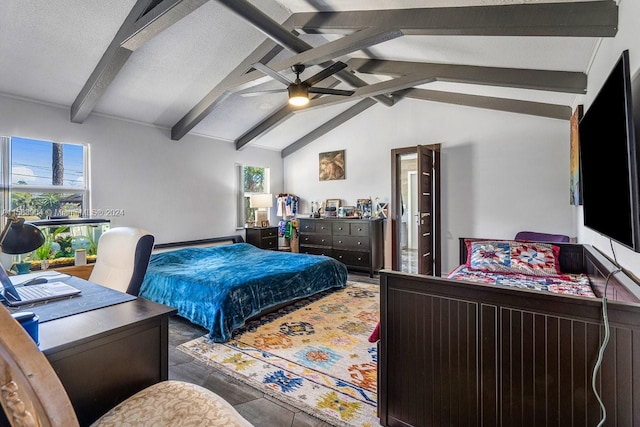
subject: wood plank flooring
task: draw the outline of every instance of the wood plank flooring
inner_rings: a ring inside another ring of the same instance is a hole
[[[325,422],[272,398],[257,390],[177,350],[178,345],[206,334],[206,329],[193,324],[177,315],[170,319],[169,326],[169,378],[198,384],[211,390],[225,399],[237,409],[246,419],[257,427],[316,427],[331,426]],[[368,274],[349,273],[348,280],[370,283],[379,284],[379,276],[375,274],[374,278],[369,278]]]

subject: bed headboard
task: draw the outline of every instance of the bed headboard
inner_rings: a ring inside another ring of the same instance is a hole
[[[234,235],[230,236],[226,236],[203,239],[158,244],[154,245],[153,253],[158,253],[178,249],[185,247],[206,247],[237,243],[241,243],[245,241],[241,235]]]
[[[618,270],[614,263],[592,246],[572,243],[552,243],[560,248],[559,256],[560,270],[565,273],[586,273],[589,277],[594,291],[598,297],[602,297],[604,292],[605,284],[610,273]],[[629,302],[640,303],[640,284],[634,280],[625,271],[610,275],[607,287],[607,298],[611,300]],[[459,238],[460,263],[464,264],[467,260],[467,251],[466,240],[493,240],[491,239],[467,238]]]

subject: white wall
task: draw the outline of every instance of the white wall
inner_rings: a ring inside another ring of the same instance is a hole
[[[0,96],[0,135],[18,136],[58,141],[90,144],[92,209],[123,209],[125,216],[109,217],[112,226],[134,226],[146,228],[155,235],[157,243],[196,239],[235,234],[244,234],[243,230],[237,231],[235,227],[235,163],[271,167],[272,192],[282,191],[282,161],[279,152],[253,148],[237,151],[232,143],[189,135],[178,141],[171,141],[169,130],[91,114],[84,124],[70,123],[69,109],[39,104]]]
[[[310,201],[341,197],[343,204],[354,205],[357,199],[372,196],[390,202],[391,188],[391,148],[441,143],[442,174],[443,272],[451,270],[458,263],[458,237],[479,237],[512,238],[519,230],[534,230],[575,236],[573,210],[569,204],[569,122],[565,121],[422,101],[405,99],[392,108],[376,105],[304,148],[285,158],[285,190],[303,198],[301,212],[308,211]],[[318,178],[318,154],[323,151],[346,149],[346,180],[320,182]]]
[[[588,79],[587,95],[583,96],[578,102],[584,104],[586,111],[620,56],[623,50],[628,49],[632,76],[638,74],[636,78],[640,78],[640,28],[638,19],[640,15],[640,3],[636,0],[621,0],[619,4],[619,29],[615,38],[603,39],[593,62]],[[620,265],[640,278],[640,255],[616,243],[613,243],[614,252],[612,253],[610,240],[601,235],[583,227],[582,207],[576,209],[575,215],[578,226],[578,242],[591,244],[612,258],[614,254]]]

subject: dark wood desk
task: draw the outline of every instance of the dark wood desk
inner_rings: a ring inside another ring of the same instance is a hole
[[[62,381],[73,405],[81,425],[88,425],[111,408],[143,388],[168,378],[168,318],[176,309],[139,298],[134,300],[42,323],[39,330],[40,348],[46,356]]]

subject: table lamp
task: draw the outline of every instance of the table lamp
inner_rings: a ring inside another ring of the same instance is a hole
[[[11,212],[6,214],[7,220],[5,226],[0,235],[0,247],[2,252],[8,254],[19,255],[30,252],[41,246],[44,242],[45,238],[41,230],[34,225],[25,223],[24,218],[18,217],[15,213]]]
[[[250,195],[250,208],[255,208],[257,209],[255,214],[256,226],[267,227],[269,226],[269,222],[268,217],[267,208],[271,208],[273,205],[273,195],[268,193],[266,194],[254,194]]]

